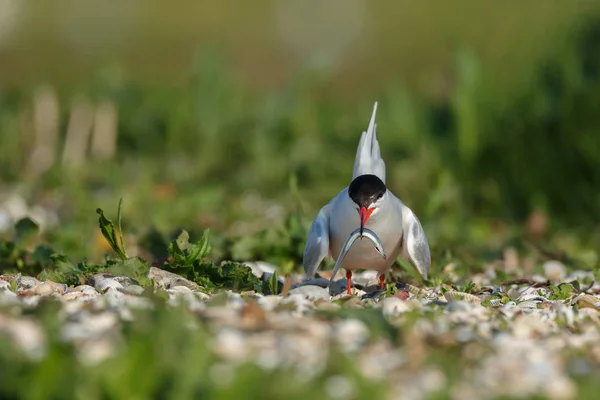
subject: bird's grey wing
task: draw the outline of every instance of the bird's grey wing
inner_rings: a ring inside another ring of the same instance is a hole
[[[307,239],[303,255],[303,264],[306,276],[307,279],[311,279],[315,274],[321,262],[329,253],[329,218],[331,202],[320,210],[312,224]]]
[[[375,102],[370,122],[367,131],[362,133],[357,150],[353,171],[352,179],[365,174],[372,174],[378,176],[385,184],[385,165],[384,161],[381,157],[380,147],[376,135],[376,127],[375,120],[377,108],[377,102]]]
[[[403,232],[402,241],[403,254],[417,269],[424,279],[427,280],[431,262],[430,250],[426,236],[421,224],[417,217],[406,205],[402,204],[402,228]]]

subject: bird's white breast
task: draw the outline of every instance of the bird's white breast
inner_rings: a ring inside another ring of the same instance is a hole
[[[379,237],[384,247],[387,256],[384,260],[368,239],[357,240],[352,246],[345,258],[342,268],[349,270],[366,269],[381,271],[388,269],[396,259],[401,248],[402,228],[402,215],[398,206],[392,201],[396,200],[388,193],[388,200],[382,204],[379,210],[372,215],[365,226],[375,232]],[[355,203],[350,200],[346,187],[336,198],[332,207],[329,230],[330,236],[330,254],[336,260],[347,237],[356,229],[360,227],[360,217]]]

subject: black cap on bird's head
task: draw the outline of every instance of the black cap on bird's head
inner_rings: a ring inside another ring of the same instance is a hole
[[[369,207],[384,195],[387,189],[383,181],[375,175],[369,174],[357,176],[349,185],[348,192],[349,196],[354,203],[359,207],[359,213],[361,221],[361,235],[364,227],[376,207]]]

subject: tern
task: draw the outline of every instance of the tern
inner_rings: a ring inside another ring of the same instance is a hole
[[[376,126],[375,121],[377,106],[375,102],[371,118],[366,132],[362,132],[355,158],[351,183],[337,194],[328,204],[321,208],[311,225],[303,254],[303,264],[307,280],[313,278],[322,260],[326,257],[343,258],[341,265],[346,271],[347,285],[347,293],[351,294],[352,271],[361,269],[378,271],[380,288],[384,289],[385,273],[399,256],[408,261],[416,268],[423,278],[427,279],[431,261],[429,245],[425,233],[417,216],[398,198],[387,188],[385,182],[386,176],[385,163],[381,156],[380,147],[376,135]],[[356,240],[349,249],[345,248],[346,239],[356,230],[360,229],[361,239],[366,228],[374,232],[385,252],[373,246],[374,240]],[[341,254],[342,249],[348,253]]]

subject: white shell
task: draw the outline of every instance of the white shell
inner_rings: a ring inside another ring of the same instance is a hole
[[[109,278],[105,279],[104,279],[97,281],[96,280],[95,287],[100,293],[104,293],[111,289],[117,290],[118,289],[123,289],[123,285],[113,279]]]
[[[481,304],[481,299],[478,297],[474,295],[467,293],[455,291],[449,291],[445,293],[444,292],[444,296],[448,302],[450,302],[460,300],[470,303],[477,304]]]

